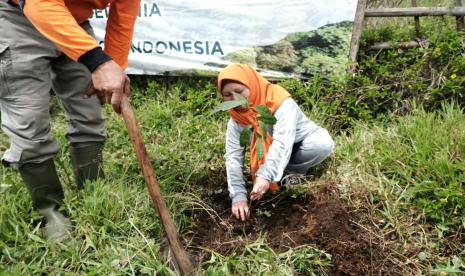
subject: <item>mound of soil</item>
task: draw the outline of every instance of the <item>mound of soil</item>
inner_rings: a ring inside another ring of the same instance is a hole
[[[328,183],[312,194],[301,195],[297,197],[290,192],[283,192],[276,195],[270,195],[260,201],[253,203],[251,218],[245,223],[237,221],[230,213],[231,202],[226,191],[204,198],[205,202],[210,205],[215,212],[198,211],[191,214],[196,219],[197,227],[194,231],[193,243],[200,247],[209,248],[223,255],[227,255],[234,251],[242,252],[244,243],[253,241],[262,233],[267,233],[267,241],[276,252],[283,252],[289,249],[304,245],[310,245],[331,254],[333,266],[330,275],[399,275],[399,268],[389,261],[389,253],[384,251],[365,227],[361,226],[360,219],[363,214],[358,213],[340,198],[334,183]],[[202,261],[209,257],[200,251],[199,257]]]

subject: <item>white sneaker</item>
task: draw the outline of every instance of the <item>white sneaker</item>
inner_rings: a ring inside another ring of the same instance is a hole
[[[284,175],[280,181],[280,185],[283,186],[290,186],[302,184],[302,183],[305,179],[305,176],[301,174],[294,174],[290,173],[292,174],[286,174],[285,177]]]

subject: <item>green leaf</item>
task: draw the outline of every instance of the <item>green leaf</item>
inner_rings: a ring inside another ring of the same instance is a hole
[[[263,121],[259,121],[259,125],[263,135],[263,140],[266,140],[267,138],[267,126]]]
[[[256,153],[258,160],[260,160],[262,159],[264,154],[263,141],[259,134],[255,132],[256,138],[257,139],[256,146]]]
[[[260,106],[256,106],[255,109],[258,112],[259,116],[259,121],[261,121],[269,125],[273,125],[275,124],[277,120],[276,119],[272,113],[269,108],[263,105],[258,105]]]
[[[233,94],[234,100],[230,101],[226,101],[221,103],[215,107],[210,115],[212,115],[220,111],[226,111],[230,109],[234,108],[241,105],[245,105],[248,107],[249,107],[249,103],[247,98],[243,97],[241,94],[232,92],[234,93]]]
[[[245,103],[241,100],[235,100],[233,101],[228,101],[222,102],[214,108],[211,114],[213,115],[214,114],[221,111],[226,111],[228,110],[244,104]]]
[[[234,100],[243,101],[244,105],[246,105],[247,108],[249,108],[249,103],[248,99],[241,95],[240,93],[232,92],[234,99]]]
[[[245,126],[240,136],[240,144],[243,148],[244,147],[248,144],[249,144],[250,140],[251,130],[251,126]]]

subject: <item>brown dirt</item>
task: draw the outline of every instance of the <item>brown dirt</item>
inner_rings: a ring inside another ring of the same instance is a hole
[[[193,243],[200,247],[209,248],[225,256],[235,251],[240,252],[245,243],[254,241],[262,233],[267,233],[267,241],[276,252],[283,252],[289,249],[304,245],[310,245],[330,253],[333,265],[330,275],[400,275],[401,271],[399,267],[391,262],[389,258],[389,253],[384,250],[361,222],[362,213],[353,209],[340,197],[333,182],[324,185],[316,192],[294,198],[290,192],[282,192],[277,195],[271,195],[252,205],[252,214],[250,220],[245,223],[239,222],[231,216],[230,208],[231,203],[226,190],[203,199],[218,215],[209,214],[205,210],[192,213],[198,227],[194,231]],[[199,254],[200,261],[207,259],[209,254],[202,250]]]

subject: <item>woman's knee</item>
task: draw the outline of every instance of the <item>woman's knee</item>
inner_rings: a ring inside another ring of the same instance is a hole
[[[324,158],[330,155],[334,151],[335,143],[331,136],[330,135],[325,129],[322,129],[316,133],[314,133],[312,139],[306,143],[303,144],[305,150],[313,152],[314,154]]]
[[[331,136],[328,133],[325,138],[320,141],[318,149],[320,153],[326,157],[333,153],[335,145],[335,143]]]

